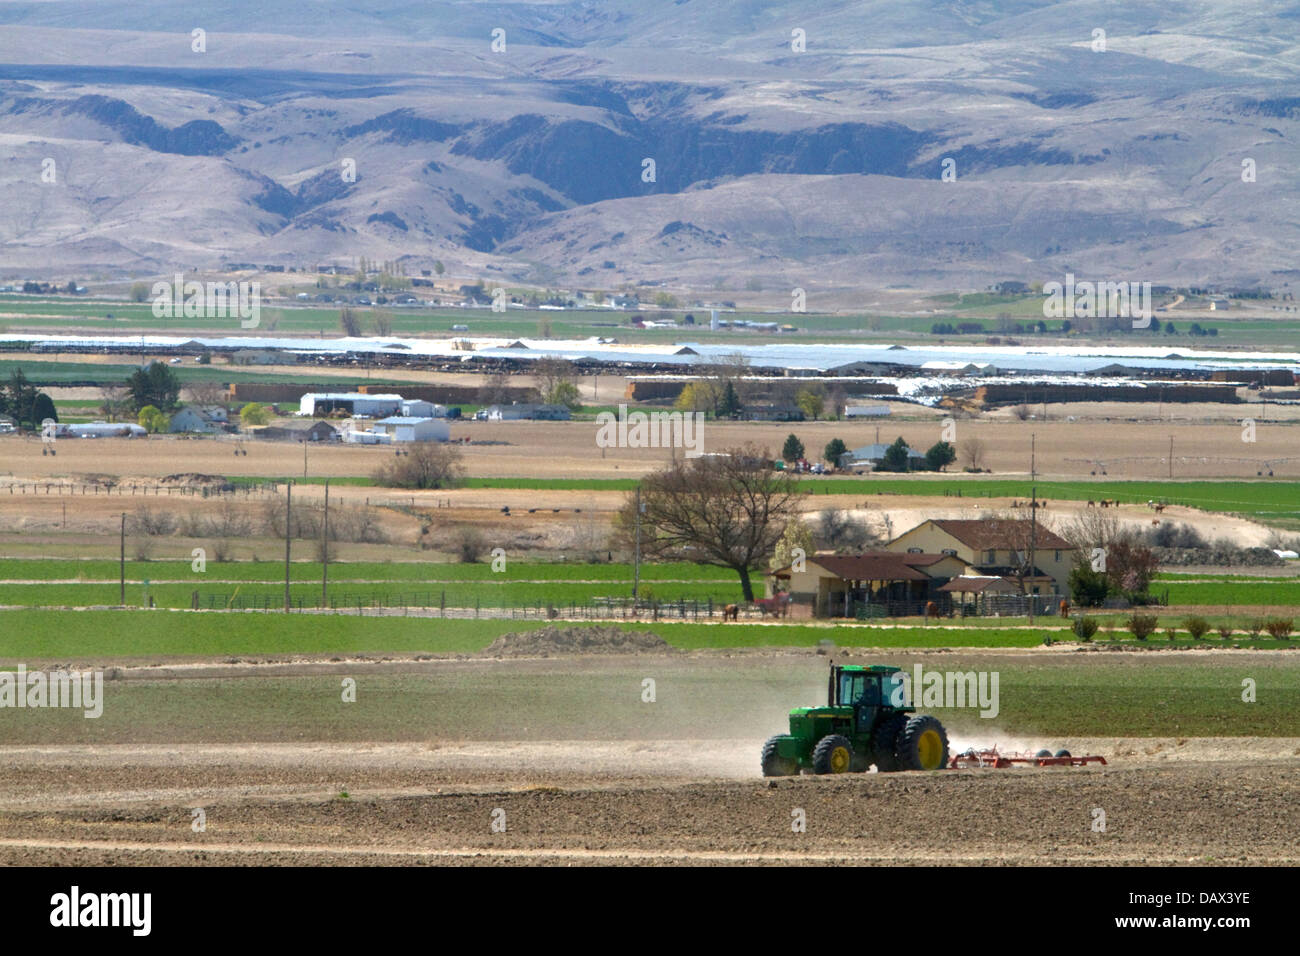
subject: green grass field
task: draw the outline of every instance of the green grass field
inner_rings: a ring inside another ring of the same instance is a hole
[[[13,745],[184,742],[422,741],[682,739],[691,736],[759,739],[785,728],[787,709],[824,701],[825,659],[810,656],[778,663],[758,657],[720,661],[656,659],[443,664],[419,673],[387,674],[341,665],[333,674],[113,680],[103,683],[103,716],[88,721],[79,710],[31,709],[0,724],[0,744]],[[994,658],[975,651],[921,661],[925,667],[998,672],[998,716],[982,720],[974,709],[923,708],[941,718],[958,745],[987,745],[1006,734],[1027,739],[1034,748],[1056,737],[1300,737],[1300,661],[1235,662],[1150,658],[1140,667],[1108,657],[1084,662],[1067,655],[1038,660]],[[341,703],[341,678],[356,675],[356,703]],[[642,680],[649,675],[657,682],[654,705],[641,701]],[[1256,680],[1257,702],[1241,702],[1242,677]],[[914,661],[904,653],[874,657],[909,669]]]
[[[21,609],[0,611],[0,660],[151,658],[163,656],[219,657],[245,655],[376,653],[433,654],[472,653],[483,649],[501,634],[543,626],[538,619],[468,619],[386,616],[370,613],[300,614],[275,611],[207,612],[126,609],[82,610]],[[985,618],[953,626],[924,626],[915,620],[886,625],[830,623],[782,624],[660,621],[611,622],[628,629],[650,629],[681,650],[757,647],[814,647],[827,639],[843,647],[936,648],[1026,648],[1042,645],[1045,639],[1074,640],[1067,627],[1057,619],[1043,619],[1033,628]],[[1162,630],[1142,646],[1124,631],[1102,631],[1096,643],[1139,648],[1242,646],[1265,648],[1300,648],[1300,640],[1249,639],[1238,633],[1232,642],[1223,642],[1215,635],[1195,642],[1183,631],[1170,643]]]
[[[633,569],[629,564],[576,564],[515,561],[497,573],[490,563],[460,564],[426,562],[352,562],[331,564],[329,579],[332,605],[345,608],[357,605],[507,608],[586,605],[596,598],[630,598]],[[151,597],[159,608],[191,608],[192,593],[198,590],[202,609],[280,606],[283,600],[284,564],[277,561],[210,563],[199,573],[189,561],[131,561],[126,565],[127,605],[144,606]],[[0,605],[40,607],[116,606],[120,599],[118,562],[110,560],[0,559]],[[1153,594],[1168,594],[1169,604],[1219,608],[1268,605],[1300,607],[1300,578],[1200,577],[1189,580],[1164,574],[1153,586]],[[684,563],[643,565],[640,595],[662,601],[737,602],[743,599],[737,576],[727,569]],[[299,561],[290,564],[291,601],[296,608],[319,605],[321,570],[319,562]],[[1122,626],[1125,613],[1093,612],[1107,626]],[[980,618],[956,619],[951,625],[977,628],[987,626]]]
[[[1081,340],[1083,333],[1062,334],[1059,320],[1046,320],[1049,334],[1000,332],[1002,314],[1030,327],[1044,320],[1042,295],[973,294],[932,295],[931,302],[949,311],[943,314],[899,316],[881,313],[805,313],[781,315],[740,309],[726,318],[777,321],[797,327],[797,332],[781,333],[781,341],[854,342],[869,336],[876,341],[938,341],[983,344],[985,337],[1015,335],[1020,342]],[[709,331],[707,310],[683,305],[668,313],[649,308],[640,310],[649,318],[672,318],[681,323],[687,314],[694,315],[697,324],[673,329],[635,329],[629,325],[633,312],[592,309],[565,311],[510,310],[504,313],[437,306],[403,307],[389,306],[355,307],[364,334],[373,334],[373,312],[386,313],[394,335],[452,334],[452,325],[467,324],[471,334],[538,338],[546,329],[552,338],[582,338],[608,334],[615,328],[622,341],[642,343],[701,342],[759,343],[773,340],[773,334],[738,330]],[[155,318],[150,304],[68,297],[0,294],[0,310],[18,315],[0,322],[0,331],[17,328],[51,332],[63,331],[71,324],[103,334],[162,333],[221,335],[241,334],[237,321],[230,318]],[[1173,321],[1178,334],[1146,332],[1113,333],[1101,340],[1118,344],[1193,344],[1205,347],[1243,346],[1293,348],[1300,335],[1300,321],[1293,316],[1247,318],[1228,312],[1209,318],[1193,318],[1174,313],[1161,314],[1163,322]],[[254,334],[328,336],[340,334],[339,305],[263,305],[260,324]],[[979,323],[983,330],[974,334],[935,336],[930,329],[939,321]],[[1219,330],[1216,337],[1193,337],[1188,332],[1192,322]],[[296,289],[314,293],[313,278],[303,277]],[[288,275],[274,284],[288,288],[294,280]]]
[[[1253,479],[1249,481],[1039,481],[1032,483],[1026,479],[990,479],[974,477],[919,475],[903,478],[865,477],[803,478],[799,484],[808,495],[895,495],[976,498],[1028,498],[1035,487],[1039,498],[1083,501],[1107,498],[1142,506],[1149,500],[1210,511],[1248,515],[1267,522],[1283,518],[1300,519],[1300,482],[1277,479]],[[473,477],[465,479],[463,487],[529,490],[624,491],[635,489],[636,479],[491,478]],[[366,477],[331,478],[331,483],[372,484]],[[234,482],[260,482],[272,479],[235,477]],[[320,483],[324,479],[304,479],[304,483]]]

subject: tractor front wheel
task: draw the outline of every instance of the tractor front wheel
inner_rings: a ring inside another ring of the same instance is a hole
[[[841,735],[828,735],[820,740],[813,751],[812,762],[814,774],[835,774],[847,772],[851,767],[853,760],[853,748],[849,739]]]
[[[768,777],[794,775],[798,773],[798,764],[796,760],[780,756],[778,750],[779,737],[772,737],[764,744],[761,754],[761,764],[763,776]]]
[[[910,717],[897,740],[896,751],[901,770],[936,770],[945,768],[949,760],[949,741],[942,725],[934,716],[925,715]]]

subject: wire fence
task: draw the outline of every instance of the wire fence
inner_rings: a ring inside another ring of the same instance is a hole
[[[116,483],[75,483],[55,481],[10,481],[0,493],[15,495],[134,497],[151,497],[248,498],[279,493],[281,482],[257,482],[232,485],[169,485],[157,483],[124,482]]]
[[[669,600],[610,597],[564,603],[537,600],[529,603],[501,601],[486,603],[477,597],[473,602],[457,601],[454,595],[449,599],[446,590],[415,590],[384,593],[331,590],[326,601],[320,596],[291,595],[290,611],[316,611],[389,613],[395,611],[415,611],[426,616],[543,619],[559,618],[597,620],[637,618],[691,620],[710,619],[722,616],[728,606],[741,606],[711,599]],[[285,603],[283,594],[196,591],[191,595],[191,608],[195,610],[241,610],[284,611]],[[756,616],[761,613],[755,606],[745,616]]]

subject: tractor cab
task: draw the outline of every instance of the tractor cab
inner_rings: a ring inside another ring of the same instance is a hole
[[[912,711],[912,707],[893,707],[890,702],[896,699],[894,691],[898,685],[895,676],[900,671],[895,667],[885,665],[861,666],[849,665],[831,666],[827,701],[831,707],[848,708],[851,712],[852,729],[859,734],[867,734],[886,713]]]

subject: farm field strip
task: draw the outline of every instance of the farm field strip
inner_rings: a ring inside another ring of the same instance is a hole
[[[435,607],[444,601],[450,607],[496,606],[500,607],[585,605],[596,598],[631,599],[631,583],[597,585],[568,582],[485,581],[452,583],[400,582],[375,584],[351,581],[330,582],[330,598],[344,608],[358,600]],[[248,582],[232,585],[219,585],[199,579],[192,584],[133,584],[127,600],[143,604],[143,591],[161,607],[189,608],[194,591],[200,594],[200,606],[222,608],[242,597],[244,602],[269,602],[274,607],[283,600],[284,585],[267,582]],[[0,584],[0,605],[75,607],[115,605],[121,600],[118,583],[89,582],[80,584]],[[662,602],[730,603],[740,599],[739,585],[654,583],[653,596]],[[295,606],[317,607],[321,594],[321,583],[290,582],[290,596]],[[651,597],[650,589],[643,586],[642,597]]]
[[[481,651],[500,635],[546,626],[542,620],[449,618],[362,613],[309,613],[94,609],[90,610],[18,609],[0,611],[0,661],[149,659],[203,657],[223,659],[251,655],[428,654],[467,654]],[[813,648],[828,640],[840,647],[923,648],[1036,648],[1047,638],[1072,640],[1071,632],[1057,624],[1030,627],[972,626],[875,626],[866,624],[740,623],[660,621],[616,622],[605,622],[630,630],[652,630],[675,648],[685,650],[798,647]],[[1223,647],[1227,642],[1183,638],[1171,643],[1162,635],[1141,646],[1125,632],[1099,633],[1097,643],[1128,647]],[[1300,641],[1243,638],[1232,643],[1267,649],[1300,648]]]
[[[140,675],[106,683],[103,716],[93,721],[66,709],[36,710],[0,729],[0,741],[7,746],[244,742],[477,740],[514,743],[544,734],[549,741],[690,740],[696,727],[710,727],[715,737],[763,737],[760,728],[781,727],[791,702],[813,702],[824,689],[824,660],[807,654],[803,657],[731,659],[652,657],[627,660],[459,661],[410,666],[401,673],[356,661],[340,662],[309,673],[231,673],[218,676]],[[1153,659],[1143,668],[1109,657],[1085,661],[1064,654],[1043,660],[967,651],[954,654],[949,667],[999,671],[999,711],[994,719],[979,718],[978,709],[929,707],[959,739],[1022,737],[1278,737],[1293,743],[1300,734],[1300,660],[1262,659],[1250,664],[1260,700],[1249,706],[1240,703],[1240,663],[1226,660]],[[357,706],[339,705],[339,675],[355,676],[358,689]],[[903,667],[936,662],[898,653],[862,656]],[[645,707],[636,691],[645,675],[656,676],[656,706]]]
[[[426,561],[392,562],[330,562],[329,569],[330,580],[360,580],[406,582],[535,581],[593,581],[632,582],[633,569],[629,563],[589,564],[509,561],[504,572],[493,572],[490,563],[447,564]],[[118,581],[120,563],[116,560],[22,559],[0,559],[0,582],[16,580],[65,580]],[[682,563],[641,564],[640,574],[643,581],[675,581],[686,582],[717,581],[736,582],[736,573],[724,568]],[[284,561],[209,563],[207,574],[219,573],[225,580],[283,582]],[[189,560],[140,562],[127,560],[129,576],[162,580],[166,574],[173,580],[198,580]],[[290,580],[319,581],[322,569],[319,561],[290,563]]]

